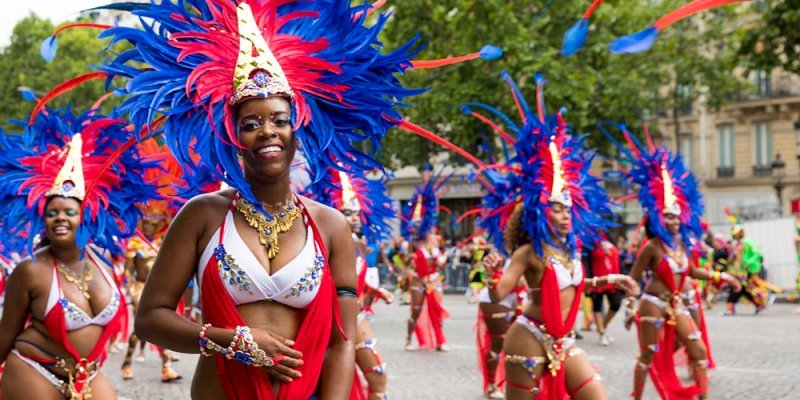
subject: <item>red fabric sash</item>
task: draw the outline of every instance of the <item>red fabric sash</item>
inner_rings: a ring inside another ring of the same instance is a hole
[[[488,355],[491,350],[491,336],[489,333],[488,328],[484,320],[484,316],[479,306],[477,322],[474,329],[476,333],[479,369],[483,378],[483,391],[486,395],[489,383],[496,383],[501,390],[505,387],[506,378],[504,364],[504,353],[501,351],[498,355],[498,363],[494,377],[494,382],[490,382],[487,359]]]
[[[702,339],[705,344],[707,352],[707,357],[709,365],[708,368],[713,370],[716,366],[713,358],[711,349],[710,344],[710,340],[707,329],[703,304],[702,301],[703,301],[702,296],[697,284],[695,281],[694,285],[695,295],[695,300],[698,307],[700,326],[698,327],[702,335]]]
[[[674,360],[674,345],[676,337],[675,324],[665,323],[662,335],[658,344],[659,350],[654,355],[652,364],[649,373],[661,398],[665,400],[682,400],[694,398],[700,393],[696,385],[684,386],[676,372]],[[692,265],[682,275],[680,284],[676,286],[673,273],[668,262],[666,248],[662,243],[662,249],[664,253],[664,257],[660,262],[654,273],[668,288],[673,296],[671,307],[677,306],[680,301],[679,291],[684,285]]]
[[[303,315],[303,321],[295,341],[294,349],[302,352],[304,364],[297,369],[303,376],[289,383],[282,382],[276,397],[269,376],[264,369],[245,365],[235,361],[228,360],[222,355],[216,355],[216,371],[227,399],[232,400],[286,400],[309,399],[317,390],[324,360],[334,323],[343,336],[338,302],[327,258],[327,252],[319,231],[306,208],[302,207],[303,213],[313,231],[315,242],[325,258],[323,277],[317,295]],[[238,312],[219,275],[216,257],[212,256],[204,271],[201,288],[204,318],[215,327],[230,329],[246,324]],[[220,230],[220,242],[224,236],[224,221]]]
[[[573,330],[579,307],[584,284],[582,281],[576,288],[575,294],[566,319],[562,320],[561,292],[556,274],[553,266],[547,264],[540,284],[541,292],[541,307],[542,311],[541,318],[547,333],[555,339],[563,338]],[[541,382],[541,399],[564,400],[567,396],[564,370],[563,366],[553,376],[546,367]]]
[[[117,335],[120,331],[125,314],[127,314],[126,299],[113,280],[106,279],[112,289],[116,289],[120,296],[120,304],[116,313],[104,330],[87,356],[82,356],[72,345],[68,338],[64,313],[64,309],[59,300],[48,313],[43,322],[45,327],[56,342],[63,346],[69,355],[80,365],[86,365],[92,362],[101,364],[107,353],[107,347],[111,337]],[[78,392],[82,392],[83,388],[90,383],[88,374],[77,374],[75,378],[75,388]],[[98,260],[92,250],[88,246],[85,251],[98,268],[103,268],[103,264]],[[59,293],[61,293],[60,280],[57,279]],[[57,272],[54,257],[54,274]],[[106,274],[102,275],[107,278]]]

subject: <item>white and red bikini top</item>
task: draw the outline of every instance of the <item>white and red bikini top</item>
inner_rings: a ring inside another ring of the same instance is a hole
[[[579,257],[575,257],[571,261],[573,269],[571,273],[556,257],[550,256],[547,262],[554,270],[560,290],[563,290],[571,286],[578,286],[584,279],[584,273],[582,263]],[[538,291],[542,288],[532,288],[531,291]]]
[[[58,303],[62,306],[65,318],[65,328],[68,332],[83,328],[90,325],[106,326],[113,320],[119,309],[121,296],[119,290],[107,272],[95,262],[89,262],[100,271],[105,280],[110,286],[112,293],[111,299],[104,309],[92,317],[85,311],[67,299],[63,292],[58,275],[57,268],[53,268],[53,275],[47,304],[44,315],[48,315],[53,308]]]
[[[212,237],[201,256],[197,275],[201,286],[204,271],[212,256],[216,258],[218,270],[222,283],[231,297],[235,305],[246,304],[266,300],[274,301],[295,308],[306,308],[314,299],[321,283],[325,259],[314,239],[313,231],[304,211],[303,217],[307,230],[305,245],[296,257],[270,276],[265,269],[247,246],[236,229],[232,211],[228,211],[225,220]]]

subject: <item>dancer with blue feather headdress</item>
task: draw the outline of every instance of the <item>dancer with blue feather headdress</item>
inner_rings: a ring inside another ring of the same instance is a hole
[[[532,301],[510,327],[503,346],[506,375],[506,399],[527,399],[534,393],[545,399],[561,400],[568,396],[579,399],[605,399],[603,387],[584,353],[576,347],[573,332],[581,294],[597,286],[612,284],[627,292],[638,292],[638,285],[627,276],[613,275],[592,279],[585,279],[580,259],[580,248],[596,242],[599,235],[613,225],[610,219],[612,205],[598,179],[589,172],[594,153],[583,148],[586,136],[572,136],[563,109],[552,115],[546,115],[542,89],[545,81],[540,74],[536,78],[537,107],[535,111],[530,108],[509,76],[504,73],[503,77],[509,86],[521,119],[520,125],[495,108],[479,103],[468,103],[464,111],[484,122],[513,146],[516,154],[507,163],[488,165],[478,160],[471,160],[469,154],[438,138],[437,142],[466,157],[478,167],[488,192],[482,214],[482,226],[500,247],[511,254],[509,267],[501,271],[504,257],[495,252],[484,259],[487,274],[493,277],[486,282],[491,301],[498,303],[516,288],[521,278],[525,279]],[[499,125],[475,110],[479,109],[492,114],[517,135],[511,136]],[[506,203],[499,207],[501,198],[507,198]],[[426,132],[429,137],[437,137],[433,132]]]
[[[69,109],[56,111],[42,107],[42,112],[24,127],[25,135],[1,133],[0,172],[3,177],[0,187],[0,242],[29,257],[20,262],[9,279],[6,294],[6,305],[2,317],[3,339],[0,343],[0,361],[6,362],[2,377],[2,397],[14,398],[56,392],[68,399],[115,398],[114,390],[99,370],[106,357],[108,342],[126,326],[128,313],[125,298],[114,277],[113,261],[124,253],[118,242],[133,236],[140,213],[137,204],[155,194],[155,187],[141,177],[157,165],[139,156],[136,146],[140,137],[116,112],[109,116],[99,114],[95,109],[77,115]]]
[[[648,371],[660,396],[665,399],[707,398],[708,383],[707,372],[710,362],[710,354],[706,343],[707,337],[695,324],[682,299],[682,292],[691,286],[688,282],[689,278],[719,281],[723,279],[735,287],[739,286],[738,280],[729,274],[700,269],[698,243],[703,233],[701,218],[703,211],[702,197],[698,189],[698,182],[680,157],[664,147],[655,146],[648,134],[646,147],[623,125],[617,124],[628,145],[624,146],[611,135],[606,134],[620,149],[631,165],[626,177],[627,182],[638,187],[637,197],[644,211],[644,225],[649,239],[639,252],[630,277],[638,281],[646,271],[652,271],[652,279],[646,285],[636,313],[627,318],[626,326],[637,323],[640,351],[635,368],[632,397],[641,399]],[[675,370],[673,351],[676,340],[680,340],[687,350],[695,385],[685,386],[678,377]],[[629,311],[635,305],[631,301]]]
[[[92,78],[124,78],[127,97],[120,109],[127,111],[135,127],[143,127],[162,118],[166,141],[178,161],[188,170],[187,176],[223,181],[232,188],[198,197],[187,203],[170,226],[152,273],[160,278],[148,280],[138,318],[139,336],[156,344],[181,351],[203,352],[193,390],[209,398],[272,399],[306,399],[313,396],[340,397],[352,388],[353,350],[357,305],[349,289],[355,287],[353,250],[347,224],[339,212],[292,193],[289,173],[295,152],[302,145],[310,172],[317,178],[329,167],[359,172],[381,167],[374,157],[387,130],[403,121],[398,109],[404,99],[423,91],[403,87],[395,76],[415,68],[430,68],[478,58],[493,59],[502,53],[491,45],[469,56],[429,61],[410,60],[422,49],[416,37],[393,51],[384,51],[378,37],[388,20],[388,13],[366,20],[377,7],[366,5],[352,6],[349,0],[302,1],[282,0],[187,0],[113,4],[102,8],[128,11],[140,20],[142,28],[104,27],[101,36],[133,45],[129,50],[114,55],[96,71],[60,88],[64,90]],[[186,324],[172,312],[186,284],[195,273],[199,277],[207,325]],[[50,57],[57,43],[51,37],[41,49]]]

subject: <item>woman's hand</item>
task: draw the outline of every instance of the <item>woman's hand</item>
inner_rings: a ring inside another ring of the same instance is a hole
[[[615,286],[614,287],[623,291],[630,296],[639,296],[639,286],[630,276],[618,274],[613,276],[615,277],[611,283]]]
[[[386,304],[391,304],[394,300],[394,295],[389,291],[385,289],[379,287],[378,292],[381,297]]]
[[[631,326],[635,321],[635,314],[636,316],[635,307],[636,301],[633,297],[629,297],[624,300],[625,303],[624,308],[624,325],[626,330],[630,330]]]
[[[251,329],[251,333],[254,341],[258,344],[259,348],[265,351],[267,355],[275,360],[275,365],[269,367],[265,367],[268,373],[279,380],[286,382],[290,382],[294,379],[301,377],[301,373],[295,369],[303,365],[302,357],[302,353],[290,347],[296,344],[291,340],[283,337],[275,333],[262,329]]]
[[[504,262],[505,262],[505,258],[498,253],[496,251],[485,256],[482,261],[487,276],[492,276],[501,269]]]

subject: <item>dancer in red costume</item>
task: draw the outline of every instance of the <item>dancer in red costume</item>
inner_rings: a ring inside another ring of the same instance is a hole
[[[701,333],[682,300],[681,293],[687,286],[687,277],[717,281],[723,279],[732,284],[739,284],[730,274],[702,270],[697,265],[698,254],[695,250],[696,242],[702,235],[701,216],[703,212],[702,200],[694,176],[686,168],[679,156],[674,156],[667,148],[654,146],[649,136],[646,148],[622,125],[617,125],[631,148],[626,148],[609,135],[633,165],[628,172],[630,182],[638,186],[638,199],[645,211],[644,224],[649,241],[641,249],[633,267],[632,278],[639,282],[645,272],[652,272],[652,277],[646,285],[635,317],[625,322],[628,328],[634,319],[637,323],[640,351],[634,370],[633,397],[640,400],[648,371],[662,399],[676,399],[707,398],[707,386],[708,352]],[[684,386],[676,374],[673,351],[676,339],[686,348],[695,380],[695,385]]]
[[[6,364],[0,381],[0,393],[4,399],[110,399],[116,397],[115,390],[100,370],[106,358],[109,342],[120,330],[126,319],[125,298],[113,278],[112,255],[120,256],[123,251],[116,243],[134,234],[140,213],[134,204],[156,194],[155,189],[141,178],[153,164],[143,162],[135,152],[136,139],[124,120],[98,115],[95,110],[76,116],[70,110],[58,111],[42,109],[43,113],[33,116],[27,130],[33,137],[33,143],[24,142],[21,135],[13,134],[2,135],[3,151],[0,155],[0,170],[4,183],[0,187],[0,239],[4,242],[21,234],[30,238],[21,251],[31,256],[19,263],[8,281],[5,306],[0,327],[0,361]]]
[[[432,348],[444,352],[448,351],[443,327],[444,319],[448,318],[449,314],[442,304],[443,292],[442,284],[444,277],[442,269],[446,260],[440,249],[439,237],[434,233],[438,223],[439,206],[437,196],[437,192],[449,177],[438,174],[432,177],[427,169],[424,174],[424,182],[416,188],[413,198],[404,205],[401,228],[403,235],[408,238],[411,244],[406,263],[412,263],[415,271],[410,277],[409,289],[410,295],[410,317],[408,321],[405,348],[409,352],[415,349],[412,343],[412,333],[416,336],[420,348]]]
[[[583,149],[584,137],[570,136],[564,116],[564,109],[551,116],[546,116],[542,95],[543,78],[537,74],[537,112],[531,110],[510,78],[504,74],[522,119],[522,125],[511,124],[512,120],[490,106],[470,103],[471,107],[480,108],[499,115],[517,135],[515,139],[481,114],[466,107],[464,111],[487,123],[515,148],[517,156],[508,163],[500,165],[478,165],[485,174],[485,184],[490,195],[483,199],[482,228],[505,233],[502,245],[511,256],[509,267],[501,273],[503,257],[496,252],[485,257],[486,274],[492,278],[486,282],[492,302],[498,303],[515,289],[522,278],[529,289],[530,303],[510,327],[503,347],[507,383],[506,399],[542,398],[562,400],[568,396],[578,399],[606,399],[604,389],[598,375],[583,351],[575,346],[574,328],[581,292],[593,285],[611,284],[627,292],[636,293],[639,287],[629,277],[613,274],[595,280],[585,279],[580,259],[580,243],[596,243],[600,231],[606,231],[611,223],[601,215],[610,215],[611,202],[595,177],[589,173],[593,153]],[[510,172],[505,177],[495,171]]]
[[[591,273],[592,282],[590,295],[592,302],[592,310],[597,331],[600,336],[600,344],[607,347],[615,340],[605,332],[609,324],[621,306],[623,296],[612,284],[600,285],[594,283],[605,276],[621,273],[620,264],[619,249],[603,234],[602,239],[596,243],[590,253],[590,264],[587,270]],[[609,310],[604,313],[604,299],[608,299]]]
[[[428,68],[468,59],[498,57],[502,52],[491,46],[467,58],[421,62],[410,60],[420,49],[415,39],[388,53],[378,39],[388,16],[377,15],[368,24],[366,18],[376,8],[343,0],[292,2],[280,0],[188,0],[108,5],[110,9],[128,11],[147,22],[143,28],[106,27],[102,35],[131,44],[126,52],[114,54],[89,77],[111,77],[125,80],[123,107],[136,128],[160,121],[172,153],[193,178],[206,176],[227,183],[230,189],[195,197],[186,204],[170,226],[141,298],[135,329],[140,338],[175,351],[202,353],[191,388],[194,399],[272,399],[345,398],[351,393],[354,364],[357,305],[354,249],[347,222],[340,212],[292,193],[289,173],[297,148],[302,145],[310,172],[315,175],[341,161],[357,173],[381,167],[373,157],[386,131],[404,120],[398,110],[404,98],[421,92],[402,87],[395,75],[416,68]],[[201,326],[179,317],[174,311],[189,281],[196,275],[200,284],[205,325]],[[52,39],[41,47],[52,54]]]
[[[377,269],[369,265],[367,259],[368,243],[377,243],[388,238],[391,232],[390,221],[395,218],[395,212],[392,207],[392,199],[386,195],[386,179],[372,178],[329,169],[327,174],[310,185],[308,189],[311,198],[341,211],[351,228],[356,254],[357,291],[360,309],[357,320],[358,340],[356,344],[356,364],[365,381],[365,386],[359,378],[355,379],[351,399],[388,400],[389,396],[387,388],[388,377],[386,363],[381,359],[379,346],[369,322],[365,301],[370,292],[389,303],[393,300],[393,295],[380,287],[377,281]],[[370,276],[370,268],[376,273]]]

